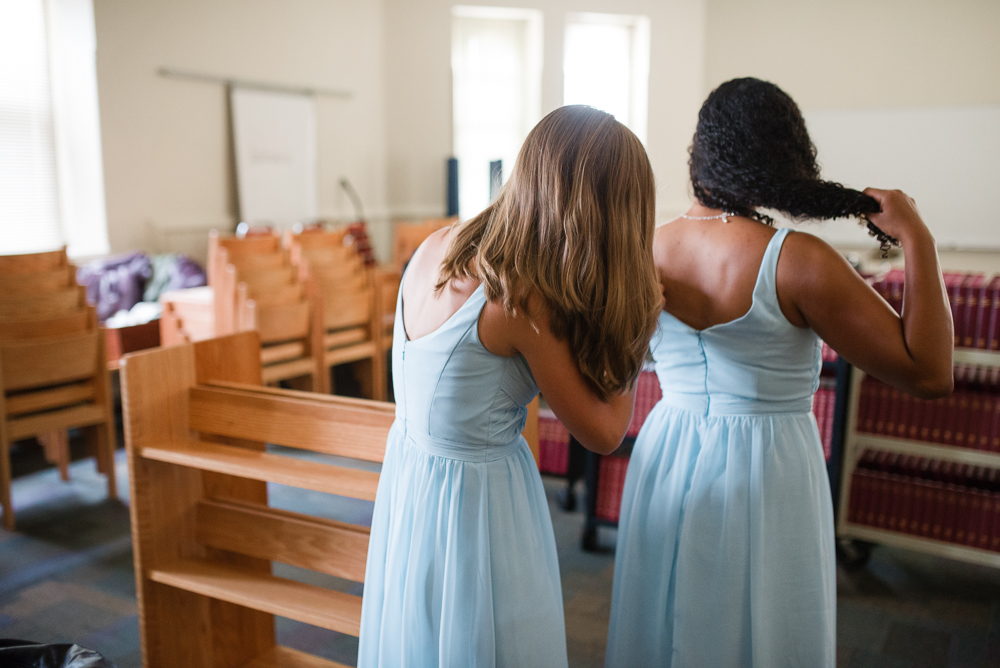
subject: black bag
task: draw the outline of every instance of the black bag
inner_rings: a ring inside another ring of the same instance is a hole
[[[116,668],[114,664],[97,653],[74,644],[38,644],[28,641],[9,639],[0,639],[0,668]]]

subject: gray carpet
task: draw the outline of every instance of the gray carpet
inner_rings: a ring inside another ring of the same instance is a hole
[[[139,668],[140,658],[127,502],[104,499],[105,484],[88,460],[73,463],[70,483],[60,482],[54,469],[25,474],[15,480],[14,493],[18,532],[0,531],[0,636],[48,642],[74,642],[99,651],[123,668]],[[887,548],[876,548],[868,567],[856,573],[838,572],[838,666],[909,668],[1000,666],[1000,571]],[[545,479],[559,552],[571,666],[602,666],[608,619],[613,568],[614,530],[602,529],[603,553],[585,553],[578,546],[584,515],[564,512],[553,502],[562,481]],[[357,639],[280,618],[277,627],[281,643],[353,665]],[[369,506],[325,495],[272,485],[271,498],[275,505],[364,523],[370,516]],[[323,583],[311,575],[290,567],[276,566],[276,574]],[[118,453],[118,486],[127,493],[127,475],[123,451]]]

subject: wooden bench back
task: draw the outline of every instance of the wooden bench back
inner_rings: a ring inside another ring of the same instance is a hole
[[[66,267],[69,263],[65,247],[58,250],[39,253],[12,255],[0,255],[0,276],[8,276],[46,271]]]

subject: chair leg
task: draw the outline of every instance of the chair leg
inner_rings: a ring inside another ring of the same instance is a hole
[[[15,529],[15,523],[13,510],[11,500],[11,465],[9,451],[9,444],[4,434],[0,431],[0,505],[2,505],[2,525],[5,530],[12,531]]]
[[[36,435],[36,437],[43,449],[47,461],[56,465],[59,470],[61,481],[69,481],[69,473],[68,468],[70,461],[69,445],[68,434],[66,430],[53,430]]]
[[[372,398],[379,401],[385,401],[387,397],[386,380],[386,368],[385,363],[386,357],[384,351],[378,349],[372,359],[371,367],[372,373]]]
[[[113,430],[107,423],[102,423],[94,427],[96,438],[98,454],[96,458],[98,463],[99,469],[103,460],[104,473],[107,477],[107,481],[108,495],[109,499],[118,499],[117,486],[114,463],[115,443],[115,438]]]

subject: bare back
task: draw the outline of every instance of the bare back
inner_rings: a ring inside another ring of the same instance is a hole
[[[733,321],[745,315],[751,308],[753,291],[764,253],[775,230],[758,222],[738,217],[730,217],[728,222],[679,219],[657,229],[654,240],[654,257],[664,296],[664,309],[686,325],[698,330]],[[779,303],[786,318],[795,326],[807,326],[792,301],[783,299],[779,281]]]

